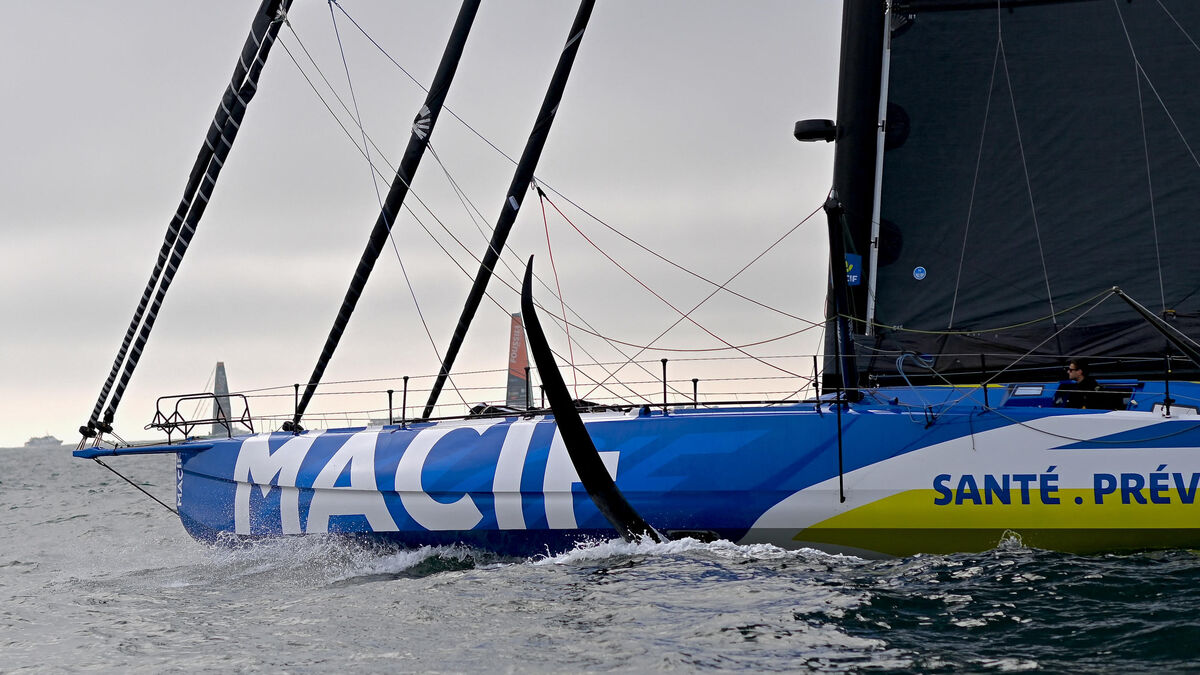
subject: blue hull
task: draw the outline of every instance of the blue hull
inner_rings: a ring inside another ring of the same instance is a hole
[[[828,404],[748,409],[584,414],[588,429],[619,489],[646,520],[665,534],[879,555],[986,549],[1013,535],[1034,546],[1084,552],[1200,545],[1200,416],[1164,417],[1159,412],[1085,411],[1042,408],[1015,397],[988,409],[954,389],[887,391],[842,413],[840,474],[837,417]],[[611,539],[616,535],[584,491],[550,418],[540,417],[305,432],[269,434],[203,442],[205,449],[171,446],[179,457],[177,500],[183,524],[194,537],[207,541],[327,533],[349,535],[401,546],[465,544],[505,554],[534,555],[564,551],[587,539]],[[1141,393],[1141,409],[1151,409],[1153,395]],[[914,407],[914,398],[936,405]]]

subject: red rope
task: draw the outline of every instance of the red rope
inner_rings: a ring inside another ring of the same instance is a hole
[[[573,352],[573,347],[570,335],[570,323],[566,321],[567,314],[565,308],[565,302],[558,276],[551,245],[547,217],[545,209],[545,194],[539,187],[535,186],[539,196],[539,202],[542,213],[548,253],[555,281],[557,294],[560,301],[560,306],[564,322],[573,378],[574,394],[578,400],[578,379]]]

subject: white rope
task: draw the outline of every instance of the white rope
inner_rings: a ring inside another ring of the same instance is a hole
[[[975,170],[969,200],[966,221],[964,225],[962,245],[950,315],[947,328],[952,329],[955,315],[958,293],[960,288],[962,269],[966,251],[970,224],[973,212],[973,205],[976,194],[987,126],[994,87],[996,69],[999,59],[1001,37],[998,32],[996,47],[985,109],[980,132],[979,146]]]
[[[1025,181],[1029,200],[1039,255],[1039,259],[1042,266],[1048,301],[1051,314],[1055,314],[1053,299],[1040,231],[1035,204],[1019,122],[1019,117],[1016,106],[1014,93],[1008,68],[1006,53],[1004,49],[1003,37],[1001,36],[999,45],[1011,106]],[[1000,2],[997,0],[998,34],[1002,29]]]
[[[1166,312],[1165,293],[1160,248],[1159,236],[1157,228],[1156,207],[1154,195],[1151,167],[1141,83],[1143,72],[1135,49],[1125,21],[1119,7],[1114,0],[1114,8],[1120,21],[1135,67],[1135,79],[1143,147],[1152,230],[1154,240],[1161,307]]]

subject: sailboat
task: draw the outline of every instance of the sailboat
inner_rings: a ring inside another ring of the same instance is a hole
[[[833,183],[826,205],[831,265],[822,393],[806,400],[730,406],[661,404],[598,408],[573,400],[542,330],[527,267],[521,314],[550,410],[533,405],[457,418],[404,418],[376,426],[306,431],[301,415],[349,318],[341,314],[290,424],[280,431],[113,448],[99,443],[112,416],[100,415],[104,396],[85,426],[76,457],[169,453],[177,458],[176,508],[186,530],[199,540],[222,542],[333,533],[401,546],[461,544],[522,556],[564,550],[589,539],[718,539],[875,556],[986,550],[1014,537],[1029,546],[1082,553],[1200,546],[1200,384],[1187,380],[1200,370],[1200,281],[1194,273],[1200,241],[1190,230],[1200,219],[1200,95],[1186,65],[1200,61],[1200,6],[1193,3],[1024,0],[845,1],[837,119],[798,121],[796,139],[836,143]],[[261,7],[210,140],[221,141],[249,97],[285,0],[266,0]],[[1099,408],[1056,407],[1067,361],[1090,360],[1109,403]],[[553,78],[565,80],[592,7],[584,1]],[[436,119],[441,100],[429,100],[417,115],[409,150],[417,153]],[[518,167],[505,207],[515,215],[532,179]],[[194,177],[200,188],[228,148],[218,142]],[[547,131],[562,90],[548,94],[535,133]],[[398,207],[390,194],[367,252]],[[190,233],[164,243],[164,261],[186,248]],[[415,165],[403,163],[393,188],[404,192]],[[488,252],[498,255],[506,237],[499,225]],[[145,317],[135,317],[129,336],[143,337]],[[198,201],[181,206],[185,225]],[[351,312],[361,289],[346,294]],[[467,2],[459,26],[474,16]]]

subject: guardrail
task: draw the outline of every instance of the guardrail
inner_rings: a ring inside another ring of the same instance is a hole
[[[157,429],[166,433],[170,444],[173,432],[180,432],[185,438],[190,437],[195,428],[204,425],[220,425],[224,427],[226,437],[232,438],[234,424],[244,427],[251,433],[255,432],[246,396],[241,394],[231,394],[219,397],[212,392],[164,396],[157,398],[155,417],[144,429]],[[212,416],[200,418],[188,418],[180,409],[182,405],[210,400],[214,403],[212,409],[216,411]],[[235,417],[219,403],[220,399],[240,402],[241,413]],[[169,414],[164,412],[164,406],[169,410]]]

